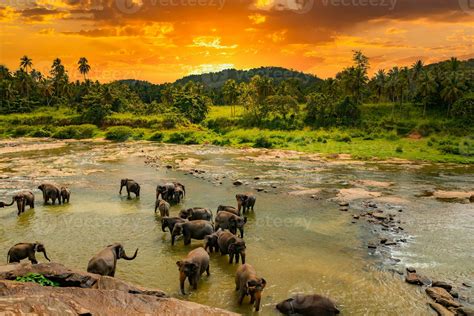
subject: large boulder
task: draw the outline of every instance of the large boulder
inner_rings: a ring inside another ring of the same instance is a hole
[[[439,287],[427,287],[425,291],[435,302],[442,305],[446,307],[452,307],[456,308],[462,306],[457,302],[456,302],[450,293],[443,288]]]
[[[4,311],[8,314],[19,315],[28,313],[50,315],[75,315],[79,314],[106,315],[128,315],[132,314],[167,315],[237,315],[228,311],[167,297],[164,292],[156,289],[147,289],[124,281],[119,279],[70,269],[58,263],[48,263],[38,264],[22,263],[0,266],[0,311]],[[36,273],[58,283],[60,287],[51,287],[41,286],[35,283],[26,283],[13,281],[18,277],[24,276],[30,273]]]
[[[145,315],[238,315],[223,310],[172,298],[162,298],[151,295],[133,294],[119,290],[110,290],[88,289],[76,287],[47,287],[32,283],[26,283],[2,280],[0,284],[0,310],[7,315],[24,315],[28,314],[41,315]]]

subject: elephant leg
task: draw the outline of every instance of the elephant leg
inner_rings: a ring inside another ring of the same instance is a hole
[[[240,254],[238,253],[235,254],[236,264],[240,263],[239,262],[239,260]]]
[[[230,255],[229,253],[229,263],[232,264],[233,263],[234,255],[232,252]]]
[[[206,272],[207,276],[210,276],[210,265],[208,265],[206,269]]]
[[[127,193],[129,199],[130,197],[130,191],[128,187],[127,188]]]
[[[57,200],[53,197],[51,197],[52,203],[52,205],[55,205],[55,200]]]
[[[239,305],[242,305],[243,299],[244,301],[245,293],[244,291],[240,291],[239,299],[238,301]]]
[[[191,237],[189,236],[184,236],[184,244],[185,246],[191,244]]]
[[[34,254],[33,254],[28,257],[31,263],[33,264],[37,264],[38,262],[36,259]]]
[[[251,295],[250,304],[253,304],[255,301],[255,296],[253,295]]]
[[[173,246],[175,242],[175,236],[173,235],[171,235],[171,245]]]

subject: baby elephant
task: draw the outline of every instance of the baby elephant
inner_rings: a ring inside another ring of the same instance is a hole
[[[174,227],[177,223],[183,223],[188,221],[179,217],[170,217],[164,216],[166,217],[162,217],[161,221],[162,225],[162,231],[165,232],[167,227],[168,227],[170,234],[172,234]]]
[[[122,192],[123,187],[126,187],[127,192],[129,199],[130,197],[130,193],[134,193],[138,198],[140,195],[140,185],[135,181],[131,179],[122,179],[121,181],[121,185],[119,193],[120,195]]]
[[[224,211],[222,211],[217,214],[215,221],[215,229],[218,230],[219,228],[226,229],[227,229],[234,234],[238,233],[237,232],[237,228],[240,232],[241,238],[243,238],[244,234],[244,226],[247,221],[246,217],[243,218],[231,213]]]
[[[32,264],[36,264],[39,262],[36,260],[35,253],[38,252],[42,252],[47,260],[50,261],[50,260],[47,256],[45,248],[43,244],[38,242],[34,243],[19,243],[10,248],[8,252],[7,258],[7,262],[10,263],[20,262],[20,260],[27,258],[31,261]]]
[[[34,208],[34,202],[35,198],[33,193],[28,190],[24,190],[26,191],[22,191],[15,194],[12,199],[12,203],[8,204],[3,204],[3,202],[1,203],[5,206],[11,206],[15,201],[17,204],[18,214],[16,215],[19,215],[25,211],[26,206],[28,206],[31,208],[29,209]]]
[[[60,191],[62,202],[64,205],[67,201],[68,204],[70,200],[70,194],[71,194],[70,190],[66,187],[62,187],[61,186]]]
[[[340,313],[335,304],[332,300],[326,297],[316,294],[310,295],[298,294],[293,297],[285,300],[277,304],[276,308],[282,313],[286,315],[290,315],[297,314],[307,316],[317,315],[326,316],[332,316],[336,315]]]
[[[247,264],[243,264],[237,269],[235,281],[236,285],[236,291],[239,291],[239,305],[241,305],[246,295],[250,296],[250,303],[254,305],[256,311],[259,311],[260,307],[261,296],[262,292],[266,285],[265,279],[257,277],[255,269],[251,265]]]
[[[160,198],[159,197],[156,201],[155,206],[155,214],[158,208],[159,209],[161,218],[162,217],[169,216],[170,204],[164,200]]]
[[[219,229],[219,231],[215,232],[210,235],[205,236],[204,241],[204,249],[210,253],[216,252],[219,250],[218,239],[219,235],[222,231],[222,229]]]
[[[137,248],[133,256],[129,258],[126,254],[124,249],[122,245],[118,243],[113,244],[108,246],[91,258],[88,264],[87,272],[108,276],[114,277],[116,269],[117,260],[122,258],[126,260],[132,260],[136,258],[138,250]]]
[[[209,266],[209,261],[210,259],[208,253],[201,246],[189,252],[185,259],[175,262],[179,269],[179,273],[180,289],[182,294],[185,295],[184,287],[184,283],[187,277],[191,287],[195,290],[197,289],[197,284],[199,281],[202,274],[206,271],[208,277],[210,275]]]
[[[217,213],[224,211],[232,213],[238,216],[242,215],[241,214],[240,211],[236,208],[232,206],[229,206],[219,205],[217,209]]]
[[[211,210],[206,208],[198,207],[194,207],[192,208],[180,210],[179,217],[190,220],[190,221],[195,220],[203,220],[212,221],[212,217],[213,217]]]
[[[175,237],[179,235],[183,234],[184,245],[188,245],[191,243],[191,239],[203,240],[207,235],[211,235],[214,231],[212,224],[208,221],[204,220],[196,220],[194,221],[187,221],[183,223],[177,223],[174,227],[172,233],[172,238],[171,242],[174,246]]]
[[[229,263],[232,264],[235,256],[236,263],[239,263],[239,257],[243,258],[242,259],[242,264],[245,264],[245,259],[246,253],[245,255],[246,246],[244,240],[231,233],[227,231],[218,231],[216,234],[219,236],[217,241],[221,254],[222,255],[229,254]]]
[[[247,213],[246,212],[251,209],[253,212],[254,210],[254,206],[256,201],[256,197],[252,194],[251,193],[247,193],[245,194],[237,194],[236,197],[237,202],[238,206],[238,209],[239,213],[242,207],[243,209],[243,213]]]

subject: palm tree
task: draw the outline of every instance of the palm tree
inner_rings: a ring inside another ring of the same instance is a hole
[[[31,71],[32,65],[32,59],[30,58],[26,55],[24,55],[20,60],[20,68],[26,71],[28,71],[28,69],[29,67]]]
[[[91,68],[89,64],[88,65],[88,61],[85,57],[81,57],[78,62],[78,69],[80,72],[84,77],[84,81],[86,81],[86,75],[90,70]]]
[[[416,86],[418,82],[418,79],[422,73],[424,68],[424,64],[423,61],[419,60],[413,64],[411,69],[412,73],[411,79],[412,79],[410,87],[410,90],[412,94],[412,96],[414,95],[416,90]]]
[[[455,57],[451,57],[448,64],[448,68],[451,72],[455,72],[454,73],[458,71],[460,67],[460,63],[458,59]]]
[[[380,102],[382,94],[383,94],[386,86],[387,81],[387,77],[385,71],[386,70],[380,69],[376,74],[374,80],[374,82],[378,97],[378,102]]]
[[[457,73],[453,73],[447,77],[443,83],[443,88],[441,92],[441,96],[443,100],[447,103],[448,107],[447,108],[447,114],[449,117],[450,113],[451,105],[458,99],[462,96],[463,92],[464,85],[463,83],[456,74]]]
[[[423,70],[419,75],[418,78],[418,92],[421,97],[422,97],[423,107],[423,117],[425,117],[426,113],[427,100],[430,94],[436,92],[436,83],[428,72]]]

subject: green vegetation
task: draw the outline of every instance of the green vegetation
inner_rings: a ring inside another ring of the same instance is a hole
[[[59,283],[52,281],[48,279],[44,276],[40,274],[34,273],[29,273],[23,276],[18,276],[15,281],[24,282],[31,282],[39,284],[42,286],[46,286],[59,287]]]
[[[67,73],[59,58],[54,60],[49,74],[45,76],[34,69],[32,60],[25,56],[21,58],[20,69],[12,73],[5,66],[0,66],[0,137],[50,137],[60,139],[80,139],[100,137],[115,141],[134,140],[138,139],[179,144],[209,144],[239,147],[282,148],[331,154],[345,153],[361,159],[390,158],[468,163],[474,162],[474,88],[472,79],[474,60],[461,62],[454,58],[445,62],[425,66],[420,60],[411,67],[394,67],[388,71],[380,70],[371,79],[368,74],[369,60],[360,52],[354,52],[353,66],[344,69],[333,78],[322,80],[314,76],[274,67],[260,68],[247,71],[229,70],[213,74],[188,76],[172,84],[155,85],[144,81],[127,80],[103,84],[86,79],[91,67],[85,58],[79,59],[78,68],[85,81],[70,82]]]

